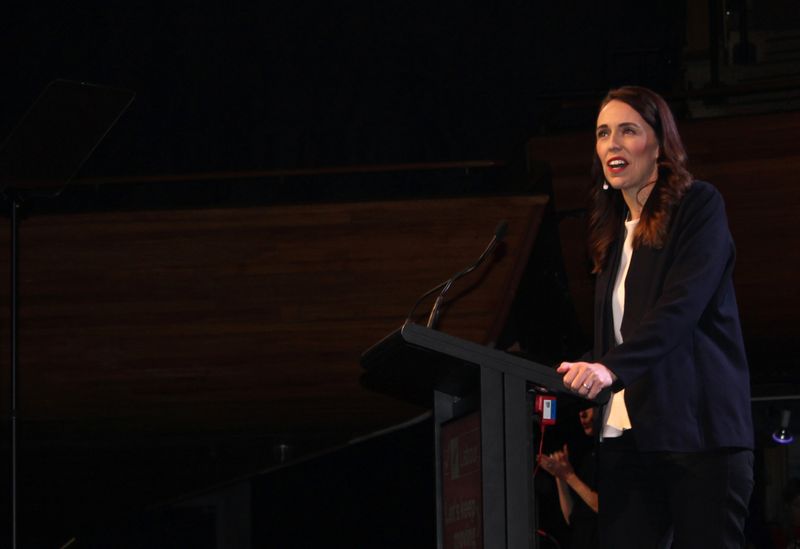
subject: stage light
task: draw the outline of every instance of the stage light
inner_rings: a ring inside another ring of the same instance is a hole
[[[772,439],[779,444],[791,444],[794,440],[793,433],[789,430],[789,426],[791,415],[791,411],[785,408],[782,412],[782,417],[780,426],[772,435]]]

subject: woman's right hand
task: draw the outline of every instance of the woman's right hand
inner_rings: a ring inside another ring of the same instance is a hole
[[[589,399],[594,399],[604,388],[609,387],[616,381],[617,377],[613,372],[601,363],[575,362],[562,362],[556,370],[559,374],[563,374],[563,382],[566,388],[583,397]]]

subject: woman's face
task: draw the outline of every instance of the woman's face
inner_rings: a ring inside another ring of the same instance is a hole
[[[594,408],[587,408],[579,412],[579,419],[584,432],[587,436],[591,436],[593,432],[594,426],[593,417],[594,419]]]
[[[659,144],[653,128],[640,116],[638,112],[626,103],[617,100],[613,100],[604,106],[598,115],[596,133],[596,152],[603,169],[606,181],[615,189],[636,192],[649,182],[653,182],[657,177],[657,161],[659,153]]]

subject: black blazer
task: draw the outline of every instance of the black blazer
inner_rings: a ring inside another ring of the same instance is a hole
[[[634,251],[625,284],[625,306],[621,329],[624,343],[614,346],[611,294],[618,269],[622,240],[622,233],[609,252],[609,266],[596,278],[594,359],[611,369],[619,378],[613,389],[625,388],[625,401],[638,448],[643,451],[691,452],[722,448],[753,448],[749,375],[732,279],[736,250],[729,231],[722,197],[712,185],[696,180],[674,210],[664,245],[660,250],[642,246]]]

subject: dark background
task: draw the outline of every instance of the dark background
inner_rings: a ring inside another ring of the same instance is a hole
[[[305,167],[345,164],[416,162],[476,158],[503,158],[517,151],[527,138],[546,129],[547,97],[596,96],[615,84],[639,82],[669,93],[678,82],[685,34],[684,8],[680,2],[432,2],[258,2],[235,8],[188,3],[83,3],[53,6],[46,3],[13,8],[3,18],[4,91],[0,122],[6,131],[54,76],[136,90],[136,102],[95,155],[86,173],[120,174]]]

